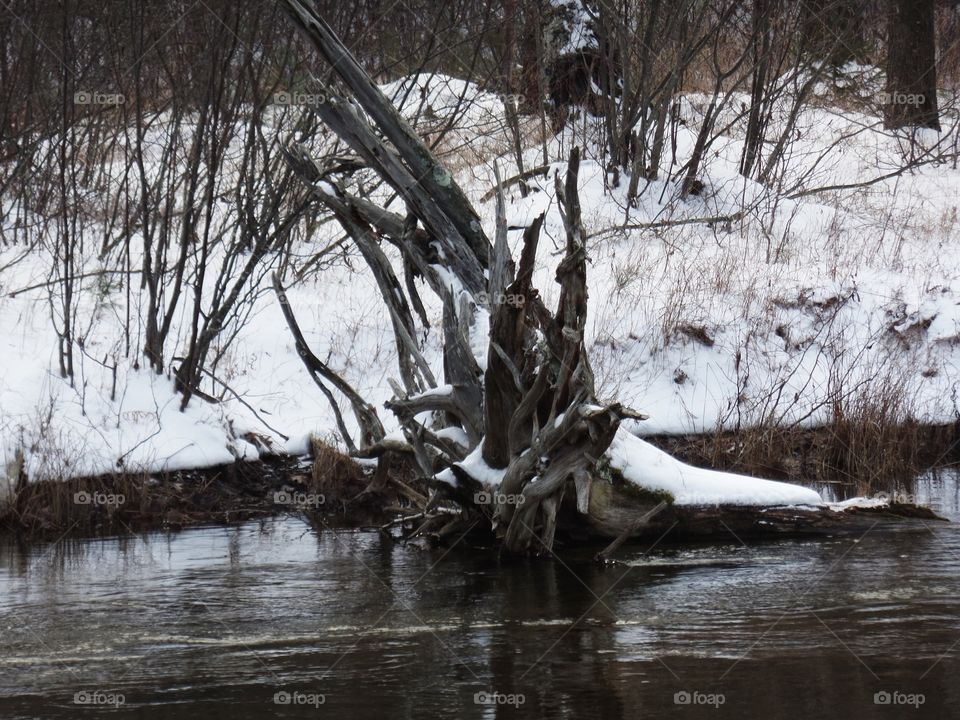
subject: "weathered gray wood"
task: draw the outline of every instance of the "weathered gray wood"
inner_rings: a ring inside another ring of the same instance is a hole
[[[625,525],[623,529],[617,537],[605,548],[597,555],[597,559],[604,560],[608,559],[628,538],[637,536],[638,532],[650,523],[651,519],[660,513],[668,507],[668,503],[662,501],[651,509],[632,522]]]
[[[534,325],[530,323],[526,299],[533,294],[531,280],[540,230],[544,219],[542,214],[525,231],[519,274],[509,285],[505,285],[507,279],[512,273],[506,263],[492,278],[490,349],[487,360],[487,372],[484,378],[484,408],[486,433],[482,450],[484,461],[493,468],[506,468],[511,458],[511,430],[517,433],[518,427],[503,422],[503,418],[513,418],[522,400],[525,387],[517,385],[517,380],[523,381],[524,368],[528,363],[528,354],[534,342]],[[495,257],[504,252],[502,245],[506,244],[505,231],[503,239],[498,241]]]
[[[508,229],[504,196],[502,192],[497,194],[496,203],[496,228],[494,252],[491,260],[487,292],[490,296],[489,303],[491,310],[497,306],[502,299],[507,287],[514,279],[514,265],[508,242]],[[494,172],[498,183],[499,181],[499,166],[494,162]]]
[[[431,370],[415,340],[416,329],[407,299],[388,259],[370,233],[349,215],[342,215],[335,211],[338,221],[346,229],[364,258],[374,277],[392,321],[400,371],[407,393],[414,393],[438,386]]]
[[[454,416],[466,433],[472,445],[479,443],[484,431],[482,373],[475,359],[469,336],[470,329],[474,322],[473,310],[468,297],[461,295],[458,304],[451,292],[445,292],[444,297],[443,319],[444,349],[443,359],[445,379],[452,389],[452,401],[458,409]]]
[[[561,291],[557,315],[563,346],[560,369],[553,398],[553,413],[555,414],[568,405],[571,397],[581,387],[592,397],[594,392],[593,377],[584,343],[584,334],[587,312],[586,252],[577,185],[580,157],[579,148],[575,148],[571,153],[565,183],[561,183],[557,177],[557,191],[567,238],[566,253],[557,270],[557,279],[561,286]]]
[[[318,198],[338,215],[347,215],[370,226],[377,235],[396,247],[401,251],[405,259],[439,297],[447,291],[448,286],[437,271],[437,266],[441,261],[428,233],[411,224],[408,220],[363,198],[357,197],[341,190],[340,194],[335,196],[323,190],[316,189]]]
[[[409,167],[415,179],[449,219],[482,264],[486,265],[489,257],[489,241],[484,234],[476,213],[457,183],[372,80],[326,22],[303,0],[284,0],[283,5],[289,16],[332,70],[351,91],[361,106],[393,145]]]
[[[354,106],[328,87],[322,87],[327,101],[316,106],[316,112],[326,125],[349,146],[399,194],[425,226],[433,239],[440,245],[445,256],[444,262],[470,292],[478,296],[486,289],[485,269],[487,256],[480,257],[463,239],[456,227],[393,149],[384,144]]]
[[[721,538],[737,541],[770,536],[815,536],[849,534],[861,534],[868,531],[915,529],[929,532],[929,521],[946,522],[927,509],[914,506],[898,505],[875,509],[854,509],[838,512],[826,507],[773,507],[729,505],[709,506],[677,506],[669,504],[650,516],[647,522],[638,525],[638,520],[659,506],[660,501],[633,490],[617,487],[608,482],[595,480],[590,489],[589,511],[585,519],[571,509],[559,523],[564,529],[598,538],[657,539],[666,535],[670,539]]]

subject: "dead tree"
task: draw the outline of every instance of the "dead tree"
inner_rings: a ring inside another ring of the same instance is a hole
[[[359,65],[330,28],[303,0],[284,0],[291,18],[335,74],[340,85],[323,88],[328,101],[316,109],[322,121],[402,197],[409,211],[404,217],[350,193],[347,184],[329,176],[317,183],[317,167],[296,147],[289,160],[350,236],[377,281],[394,326],[401,382],[394,384],[395,396],[387,405],[402,425],[405,442],[384,442],[382,426],[369,405],[302,345],[293,310],[285,300],[284,312],[298,342],[298,349],[315,379],[338,388],[350,401],[363,432],[359,442],[346,439],[362,455],[383,457],[390,453],[407,453],[437,490],[432,503],[453,500],[473,518],[484,510],[510,552],[550,552],[563,497],[583,496],[595,467],[612,440],[622,419],[638,415],[618,404],[598,405],[584,339],[587,310],[586,249],[576,189],[580,153],[572,151],[564,183],[558,179],[558,195],[566,228],[566,253],[556,272],[561,296],[555,312],[547,308],[531,282],[542,216],[525,228],[523,249],[516,269],[510,254],[502,198],[499,203],[497,236],[492,247],[462,190]],[[393,244],[403,259],[443,301],[444,377],[438,382],[420,353],[411,307],[420,302],[414,287],[400,283],[377,239]],[[477,507],[473,499],[482,486],[463,459],[476,449],[489,470],[503,474],[498,504]],[[479,313],[488,313],[491,328],[486,358],[476,358],[470,341]],[[449,524],[449,514],[436,522]]]
[[[524,228],[522,249],[516,264],[508,247],[504,198],[498,194],[496,234],[492,246],[458,183],[406,123],[325,22],[302,0],[283,0],[288,14],[332,72],[322,91],[327,101],[316,108],[320,119],[406,203],[404,216],[351,192],[350,179],[309,157],[300,145],[289,148],[288,163],[347,232],[378,285],[393,326],[401,379],[391,383],[395,395],[385,406],[396,416],[403,434],[386,434],[375,409],[308,348],[278,276],[274,285],[304,364],[333,406],[342,435],[354,455],[380,459],[375,484],[399,454],[416,467],[431,489],[430,498],[422,500],[415,533],[460,534],[486,520],[508,552],[550,554],[559,529],[569,536],[597,535],[613,539],[608,554],[628,537],[685,524],[693,533],[727,530],[726,520],[736,516],[747,532],[790,532],[807,527],[837,527],[826,508],[789,510],[772,523],[766,511],[674,507],[664,496],[632,486],[611,470],[609,450],[623,420],[643,418],[621,404],[598,402],[584,336],[588,307],[586,241],[577,193],[580,151],[571,151],[564,179],[557,175],[557,197],[565,229],[565,251],[555,273],[560,289],[557,309],[548,308],[532,282],[543,215]],[[391,244],[407,269],[418,275],[443,302],[443,376],[438,380],[422,355],[415,319],[424,317],[415,283],[400,281],[381,243]],[[350,435],[332,389],[349,401],[361,432],[357,442]],[[485,354],[475,352],[482,314],[489,320]]]

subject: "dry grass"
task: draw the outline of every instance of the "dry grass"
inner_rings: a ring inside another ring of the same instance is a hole
[[[333,498],[340,498],[346,494],[355,493],[366,484],[366,475],[362,467],[353,459],[336,449],[335,444],[328,439],[313,436],[310,443],[312,459],[310,489]]]
[[[159,497],[152,497],[149,479],[144,475],[116,475],[91,478],[45,481],[24,484],[18,491],[14,500],[0,515],[0,521],[9,528],[32,533],[69,529],[84,532],[118,529],[126,522],[130,522],[133,514],[148,512],[151,506]]]

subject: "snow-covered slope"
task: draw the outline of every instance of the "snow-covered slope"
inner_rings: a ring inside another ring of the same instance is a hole
[[[634,433],[687,432],[774,422],[811,424],[827,422],[837,406],[882,387],[897,387],[906,409],[924,421],[957,418],[960,371],[960,237],[957,208],[960,173],[955,167],[933,165],[859,189],[786,198],[737,174],[742,126],[735,123],[713,148],[705,170],[705,194],[681,201],[676,183],[663,176],[645,187],[637,207],[628,209],[625,184],[606,190],[596,147],[588,146],[579,181],[589,249],[590,317],[587,338],[602,400],[618,399],[651,417],[630,429]],[[324,397],[305,374],[274,297],[265,284],[257,291],[248,320],[217,366],[217,374],[231,388],[218,408],[196,401],[181,415],[170,379],[133,368],[142,339],[139,303],[127,308],[125,289],[95,277],[80,283],[84,347],[73,387],[59,377],[46,288],[52,258],[39,250],[20,258],[23,247],[0,246],[0,468],[21,449],[31,479],[130,469],[150,470],[219,463],[257,453],[243,436],[253,431],[292,451],[304,449],[307,434],[332,434],[336,423]],[[397,374],[392,331],[375,286],[354,257],[338,257],[287,291],[313,351],[378,407],[391,395],[387,379]],[[903,160],[902,141],[883,132],[874,118],[825,106],[806,109],[799,121],[789,178],[806,178],[796,191],[875,178]],[[700,496],[705,501],[799,503],[820,501],[810,493],[777,483],[754,485],[734,476],[688,470],[622,431],[617,437],[626,475],[651,485],[672,483],[679,501]],[[467,84],[435,76],[429,83],[393,84],[393,93],[413,87],[404,108],[427,104],[436,118],[464,97],[475,97],[478,108],[460,114],[450,166],[478,207],[487,232],[493,236],[494,201],[480,201],[494,183],[491,163],[467,162],[455,146],[471,136],[498,133],[497,100]],[[550,177],[533,178],[531,195],[508,194],[509,241],[517,250],[524,225],[542,211],[547,213],[535,282],[550,305],[557,299],[554,279],[562,222],[553,202],[555,177],[571,144],[583,142],[584,120],[547,143],[553,165]],[[688,96],[680,110],[690,121],[679,128],[675,168],[689,155],[704,97]],[[424,335],[424,356],[439,369],[439,305],[424,292],[432,327]],[[502,176],[512,176],[507,143],[478,138],[469,148],[488,161],[499,151]],[[297,250],[304,259],[339,236],[330,222]],[[622,229],[634,225],[742,213],[736,221]],[[126,357],[123,324],[128,311],[134,318],[131,355]],[[525,161],[528,168],[542,163],[541,146],[533,137]],[[170,349],[177,355],[186,336],[178,324]],[[388,430],[394,425],[388,412],[380,411]]]

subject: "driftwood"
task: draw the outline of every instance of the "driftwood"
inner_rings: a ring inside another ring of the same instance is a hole
[[[465,195],[447,171],[384,95],[325,21],[304,0],[286,0],[284,6],[291,18],[319,54],[352,92],[354,98],[397,151],[407,165],[416,183],[423,187],[427,196],[435,203],[443,217],[438,219],[441,225],[449,223],[455,228],[455,232],[473,252],[481,263],[487,263],[490,242],[483,233],[478,217]],[[383,153],[385,146],[381,143],[370,149],[377,153]],[[347,137],[335,128],[331,128],[347,142]],[[338,104],[323,103],[320,107]]]
[[[625,524],[619,535],[602,551],[598,554],[597,558],[601,560],[606,560],[628,539],[639,535],[641,531],[647,528],[653,518],[665,510],[669,506],[667,502],[661,501],[634,521]]]
[[[585,524],[579,520],[584,515],[568,506],[562,516],[565,528],[586,537],[601,539],[614,538],[620,541],[604,550],[600,555],[606,557],[627,538],[656,539],[665,536],[675,539],[718,538],[741,540],[772,536],[814,536],[860,534],[871,531],[915,529],[929,531],[929,522],[946,522],[927,508],[895,503],[885,507],[871,508],[855,508],[839,511],[826,507],[772,507],[741,505],[683,506],[665,504],[657,498],[602,482],[596,482],[591,485]]]
[[[385,405],[397,418],[404,437],[386,436],[374,409],[308,349],[277,277],[275,287],[305,366],[333,405],[341,432],[353,455],[379,458],[380,466],[399,453],[410,458],[433,489],[429,498],[407,495],[417,505],[415,534],[442,537],[463,532],[486,520],[508,552],[550,553],[557,535],[612,538],[606,556],[630,537],[680,530],[695,535],[725,529],[742,534],[831,530],[853,516],[830,511],[757,508],[678,508],[640,490],[614,486],[598,469],[623,419],[643,417],[618,403],[599,404],[584,339],[588,307],[586,238],[581,221],[577,186],[580,152],[573,148],[563,178],[557,173],[557,196],[565,229],[565,252],[555,274],[560,290],[557,309],[546,308],[532,280],[543,216],[525,227],[519,260],[515,265],[508,242],[503,186],[497,173],[497,226],[492,248],[461,188],[305,0],[282,0],[288,14],[340,83],[323,87],[327,101],[315,109],[324,122],[359,158],[315,163],[296,145],[289,149],[287,161],[343,227],[376,280],[393,326],[401,382],[391,381],[395,397]],[[419,277],[442,302],[443,378],[435,378],[418,344],[428,320],[415,282]],[[376,172],[405,204],[405,215],[380,206],[350,190],[357,162]],[[350,438],[330,388],[347,397],[362,431],[358,443]],[[487,468],[503,477],[492,499],[466,456],[479,454]],[[478,318],[490,314],[485,359],[476,356]],[[404,280],[398,276],[383,244],[398,250]]]

